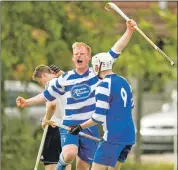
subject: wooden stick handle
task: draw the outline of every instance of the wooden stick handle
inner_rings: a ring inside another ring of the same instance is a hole
[[[168,56],[158,47],[153,43],[154,42],[150,40],[137,26],[134,26],[135,29],[147,40],[150,44],[151,45],[153,46],[155,50],[156,50],[160,53],[169,61],[171,65],[174,65],[174,61]],[[130,20],[122,11],[118,6],[111,2],[110,2],[106,4],[105,7],[106,10],[110,10],[111,8],[122,16],[126,21]]]
[[[53,123],[49,120],[45,120],[45,122],[49,124],[53,124],[55,126],[65,129],[69,131],[70,129],[71,128],[67,126],[62,124],[58,124],[53,122]],[[95,137],[84,133],[83,132],[79,132],[79,135],[82,136],[83,136],[90,139],[100,142],[102,140],[100,139]]]
[[[100,142],[102,140],[100,139],[95,137],[84,133],[83,132],[79,132],[79,135],[93,140]],[[65,129],[69,131],[70,129],[68,126],[60,124],[55,124],[57,123],[53,124],[61,128]]]
[[[37,170],[38,168],[38,164],[39,166],[40,159],[43,149],[45,141],[45,140],[47,133],[49,125],[46,125],[44,130],[41,142],[37,157],[35,166],[34,170]]]

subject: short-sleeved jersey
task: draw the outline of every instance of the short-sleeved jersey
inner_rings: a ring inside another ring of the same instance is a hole
[[[44,91],[44,95],[47,100],[51,101],[55,99],[60,95],[64,95],[66,99],[64,120],[80,120],[84,121],[90,119],[92,114],[94,113],[95,107],[95,90],[99,82],[99,79],[97,75],[93,72],[92,68],[89,68],[84,74],[80,75],[74,70],[69,71],[65,73],[60,77],[56,80],[53,81],[52,85],[49,86],[47,90]],[[113,59],[114,62],[120,54],[117,54],[111,50],[108,52]]]
[[[134,107],[131,87],[130,86],[128,82],[122,77],[115,74],[110,74],[112,75],[107,75],[99,84],[96,90],[96,108],[95,112],[92,116],[93,121],[103,124],[104,135],[103,138],[104,140],[112,143],[127,144],[133,144],[135,141],[135,132],[134,123],[132,117],[132,108]]]

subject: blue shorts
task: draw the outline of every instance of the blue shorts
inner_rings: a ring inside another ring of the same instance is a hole
[[[62,147],[69,144],[73,144],[77,146],[78,146],[78,155],[80,159],[90,164],[92,164],[95,152],[97,148],[98,144],[99,143],[95,141],[79,135],[75,135],[69,134],[67,130],[60,128],[61,139],[61,143]],[[94,136],[98,138],[99,136],[98,127],[96,126],[92,126],[92,127],[82,130],[82,132],[83,132],[90,135]]]
[[[99,144],[94,157],[94,162],[100,164],[112,167],[116,167],[115,166],[117,162],[117,161],[124,162],[125,162],[126,159],[129,152],[130,152],[132,145],[118,144],[112,144],[107,142],[103,140],[99,143]]]

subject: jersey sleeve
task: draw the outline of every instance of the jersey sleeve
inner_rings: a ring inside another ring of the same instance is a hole
[[[130,85],[131,95],[131,108],[134,109],[134,102],[133,98],[132,89]]]
[[[109,97],[110,91],[108,87],[109,86],[107,82],[103,82],[101,83],[100,83],[98,87],[97,86],[95,94],[96,102],[96,106],[94,114],[92,116],[92,120],[95,122],[102,124],[104,121],[105,123],[107,113],[109,108]]]
[[[62,75],[61,77],[52,79],[48,84],[46,87],[46,89],[43,93],[44,97],[49,101],[52,101],[56,99],[59,95],[63,95],[65,92],[63,86],[63,80]]]
[[[116,61],[119,56],[120,56],[121,52],[118,53],[116,52],[111,48],[108,52],[108,53],[112,58],[114,63]]]

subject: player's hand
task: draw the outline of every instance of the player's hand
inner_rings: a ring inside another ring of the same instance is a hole
[[[44,129],[46,125],[50,125],[53,129],[54,128],[56,127],[55,122],[50,120],[45,119],[43,120],[41,125],[43,129]]]
[[[50,66],[50,68],[55,74],[59,72],[60,72],[60,68],[57,66],[53,64],[53,65]]]
[[[26,99],[25,99],[22,97],[18,96],[16,100],[16,104],[17,106],[22,108],[27,106]]]
[[[131,31],[134,31],[135,30],[134,26],[137,26],[137,23],[132,19],[131,19],[126,22],[127,28],[128,29]]]
[[[79,133],[82,129],[83,128],[79,125],[71,125],[70,128],[69,133],[74,135],[78,135]]]
[[[44,122],[44,119],[41,124],[42,129],[44,130],[46,125],[48,125],[48,123],[46,122]]]

